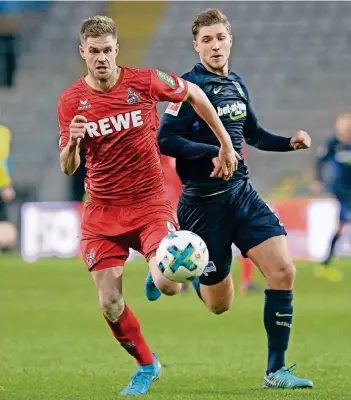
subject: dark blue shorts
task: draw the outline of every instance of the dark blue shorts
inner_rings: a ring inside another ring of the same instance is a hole
[[[7,204],[0,199],[0,220],[1,222],[8,221],[7,206]]]
[[[338,201],[340,206],[339,221],[344,223],[347,222],[351,221],[351,189],[348,187],[336,187],[333,192]]]
[[[340,206],[339,221],[343,223],[351,221],[351,203],[350,203],[347,201],[341,201],[339,199]]]
[[[232,190],[213,196],[204,197],[181,195],[178,207],[178,221],[181,229],[191,231],[199,235],[206,242],[209,252],[211,264],[200,278],[201,283],[205,285],[213,285],[222,281],[230,272],[232,260],[232,242],[236,245],[244,256],[250,249],[272,237],[286,235],[285,229],[271,209],[252,187],[248,181],[238,183]]]

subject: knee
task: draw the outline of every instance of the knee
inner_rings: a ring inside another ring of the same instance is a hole
[[[274,289],[280,289],[285,290],[292,289],[294,282],[296,274],[296,268],[292,261],[283,261],[278,264],[277,268],[275,268],[275,272],[271,278],[271,282],[269,282],[270,286],[274,285]]]
[[[216,315],[220,315],[228,311],[232,308],[233,300],[233,299],[228,300],[220,301],[216,303],[208,304],[207,306],[212,313]]]
[[[179,283],[166,280],[157,280],[156,279],[155,284],[157,287],[162,293],[163,294],[167,296],[173,296],[179,293],[181,289],[181,284]]]
[[[161,285],[159,288],[159,289],[164,295],[169,296],[173,296],[179,293],[181,289],[181,284],[177,284],[178,283],[174,284],[166,285]]]
[[[121,294],[117,291],[110,293],[102,293],[99,297],[100,306],[103,312],[112,322],[116,322],[118,320],[124,309],[124,300]]]

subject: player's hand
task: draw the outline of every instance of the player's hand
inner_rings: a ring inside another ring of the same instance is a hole
[[[214,167],[214,168],[211,174],[210,175],[211,178],[216,178],[228,180],[230,178],[226,179],[224,178],[224,174],[222,168],[221,163],[218,157],[216,157],[212,159],[212,160]]]
[[[311,144],[311,139],[307,132],[300,130],[298,131],[297,131],[295,135],[291,138],[290,143],[294,150],[306,149],[310,148]]]
[[[5,203],[10,203],[14,200],[16,195],[15,190],[11,187],[5,187],[7,188],[3,188],[0,193],[1,193],[1,197]]]
[[[220,152],[218,157],[213,158],[212,160],[214,167],[213,171],[210,175],[211,178],[217,178],[221,179],[228,180],[232,177],[233,173],[237,170],[238,166],[238,162],[241,158],[239,154],[232,148],[232,153],[234,156],[232,163],[233,164],[224,164],[225,168],[223,166],[223,163],[220,158]]]
[[[77,146],[81,143],[79,142],[84,138],[85,132],[85,124],[87,123],[87,119],[83,116],[80,115],[76,115],[72,120],[70,124],[70,136],[69,145],[73,146]]]
[[[235,171],[237,170],[238,166],[238,162],[241,158],[237,152],[236,152],[232,146],[221,146],[218,156],[214,160],[218,159],[218,161],[213,161],[214,165],[214,169],[209,177],[216,178],[222,178],[226,180],[230,179]]]
[[[323,183],[320,181],[314,181],[310,186],[310,190],[313,194],[318,195],[323,191],[323,187],[324,187]]]

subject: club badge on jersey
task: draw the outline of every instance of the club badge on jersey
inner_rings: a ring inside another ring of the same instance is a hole
[[[127,104],[131,104],[140,103],[141,101],[140,96],[130,88],[128,88],[127,91],[128,95],[126,100]]]
[[[233,81],[233,83],[235,86],[237,90],[242,98],[246,99],[244,92],[241,86],[238,82]]]

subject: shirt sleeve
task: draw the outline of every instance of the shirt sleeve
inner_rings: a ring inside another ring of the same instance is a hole
[[[175,103],[182,102],[187,93],[188,89],[187,81],[175,75],[167,73],[158,70],[150,69],[151,76],[150,83],[150,96],[155,102],[164,101],[174,102]]]
[[[58,108],[57,115],[58,113],[59,135],[59,149],[60,153],[68,144],[70,135],[69,131],[69,127],[72,120],[75,114],[72,109],[69,108],[65,103],[63,96],[60,96],[58,103]]]
[[[247,143],[248,144],[254,147],[264,151],[285,152],[294,150],[290,143],[291,137],[285,137],[274,134],[264,129],[260,124],[250,101],[249,101],[247,105],[247,117],[244,128],[244,137]]]
[[[170,103],[167,108],[161,120],[158,136],[158,143],[162,154],[172,157],[191,160],[197,160],[201,158],[206,158],[210,159],[218,156],[219,148],[216,146],[192,141],[186,138],[186,137],[191,131],[193,124],[196,123],[195,116],[195,112],[192,106],[188,103]]]

